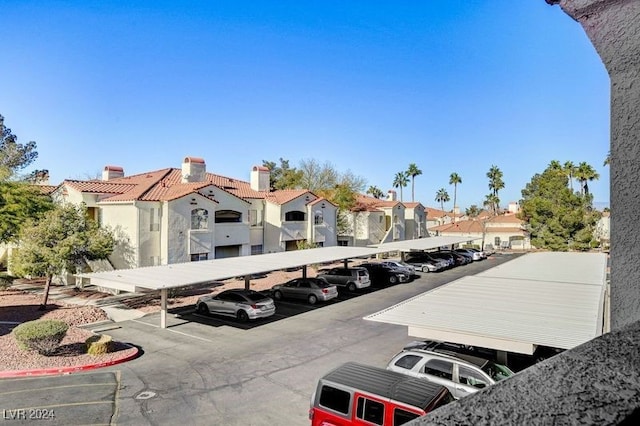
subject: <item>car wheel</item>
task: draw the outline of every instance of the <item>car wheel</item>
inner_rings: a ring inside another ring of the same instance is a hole
[[[396,275],[391,275],[389,278],[389,283],[392,284],[396,284],[398,281],[398,279]]]
[[[429,268],[425,266],[424,265],[421,269],[421,270],[423,273],[427,273],[429,272]]]
[[[312,305],[316,304],[318,299],[316,298],[318,297],[312,294],[308,296],[308,303]]]
[[[355,283],[349,283],[347,287],[348,291],[353,292],[357,291],[356,290],[356,286]]]
[[[282,292],[280,291],[275,291],[273,295],[275,300],[281,300],[283,297]]]
[[[248,315],[244,310],[241,310],[237,312],[237,319],[242,322],[245,322],[249,320],[249,316]]]
[[[208,307],[205,303],[200,303],[197,307],[197,312],[201,314],[208,314],[210,313]]]

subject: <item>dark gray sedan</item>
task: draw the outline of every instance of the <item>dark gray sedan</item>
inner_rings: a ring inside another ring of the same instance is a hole
[[[285,298],[305,300],[312,305],[320,301],[327,301],[338,296],[337,287],[321,279],[315,278],[297,278],[282,284],[277,284],[270,289],[274,299],[279,300]]]

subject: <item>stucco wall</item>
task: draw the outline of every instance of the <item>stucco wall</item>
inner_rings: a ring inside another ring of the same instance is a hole
[[[580,23],[593,44],[609,74],[611,81],[611,158],[610,164],[611,248],[611,324],[613,329],[640,320],[640,293],[638,286],[640,275],[638,264],[640,257],[640,230],[637,219],[637,213],[640,209],[640,187],[637,183],[640,178],[640,62],[640,2],[628,0],[562,0],[560,4],[564,11]]]
[[[117,244],[112,254],[109,258],[115,269],[126,269],[138,266],[139,256],[138,214],[137,209],[133,203],[127,204],[113,204],[105,203],[100,206],[102,213],[102,224],[112,227],[115,233]]]

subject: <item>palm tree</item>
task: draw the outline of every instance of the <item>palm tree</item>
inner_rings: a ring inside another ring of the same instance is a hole
[[[603,166],[607,166],[610,165],[611,157],[611,151],[609,150],[605,159],[603,163]]]
[[[575,175],[576,169],[576,167],[573,162],[567,160],[564,164],[564,171],[566,174],[569,180],[570,188],[573,194],[573,179]]]
[[[407,172],[406,170],[406,175],[411,178],[412,191],[411,196],[412,194],[412,202],[415,201],[414,192],[414,185],[415,177],[422,174],[422,171],[413,163],[412,162],[409,166]]]
[[[461,184],[462,180],[460,176],[455,172],[452,172],[450,176],[449,184],[454,186],[454,191],[453,206],[454,212],[455,214],[457,195],[457,184]],[[454,213],[454,222],[455,224],[456,217]]]
[[[442,214],[443,218],[445,213],[444,208],[444,202],[446,202],[450,201],[449,195],[448,194],[445,188],[442,188],[437,191],[435,200],[436,202],[440,202],[441,206]]]
[[[407,172],[398,172],[395,176],[393,183],[393,187],[395,188],[399,188],[400,190],[400,200],[402,203],[403,199],[403,187],[406,187],[408,183],[408,177],[406,173]]]
[[[585,162],[581,162],[577,167],[575,174],[576,179],[580,182],[581,186],[581,195],[589,195],[588,182],[599,179],[599,175],[592,166]]]
[[[485,196],[485,201],[483,202],[483,206],[491,210],[492,211],[494,216],[497,215],[498,208],[500,201],[501,200],[497,197],[498,196],[493,194],[489,194]]]
[[[499,204],[499,199],[498,195],[499,191],[505,187],[504,181],[502,180],[503,174],[501,170],[496,166],[492,165],[490,169],[486,175],[489,179],[489,188],[492,192],[488,195],[492,195],[491,199],[494,204],[493,210],[496,215]],[[487,196],[487,200],[491,197]]]
[[[375,198],[380,199],[384,197],[384,195],[383,191],[376,186],[371,186],[367,189],[366,194],[368,194]]]

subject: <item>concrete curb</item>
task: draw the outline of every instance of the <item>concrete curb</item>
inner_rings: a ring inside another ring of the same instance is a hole
[[[121,358],[105,362],[76,366],[41,369],[22,370],[4,371],[0,371],[0,378],[4,378],[27,377],[49,375],[66,374],[70,374],[78,372],[85,371],[111,366],[129,361],[139,356],[140,350],[135,346],[122,343],[125,345],[137,349],[134,353]]]

